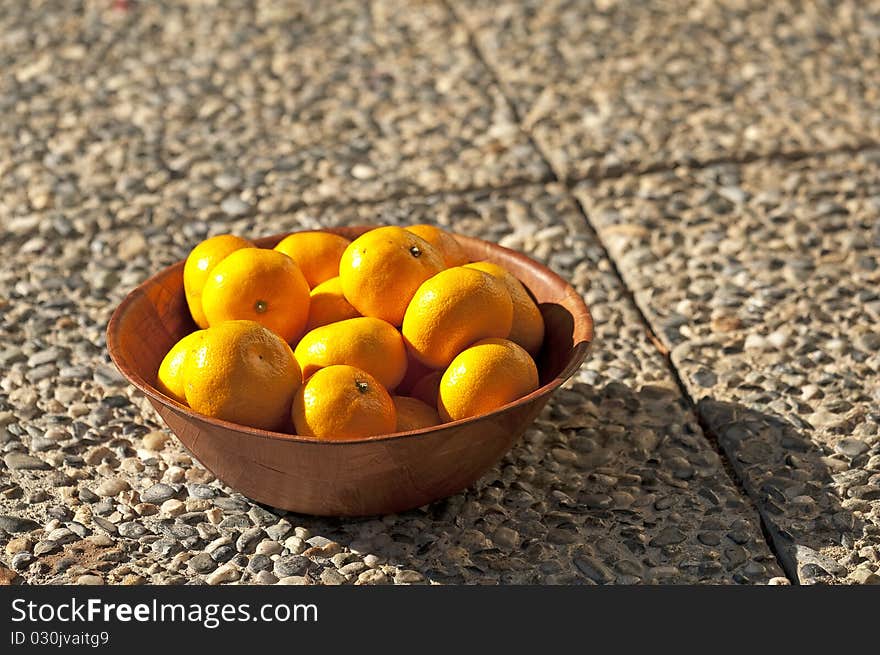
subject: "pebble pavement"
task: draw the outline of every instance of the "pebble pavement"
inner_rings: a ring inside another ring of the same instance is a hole
[[[579,186],[576,192],[657,334],[671,351],[672,361],[699,407],[702,422],[718,438],[748,492],[762,512],[787,569],[803,582],[844,579],[859,580],[877,573],[880,553],[880,310],[880,150],[868,150],[856,155],[840,155],[789,162],[767,162],[668,172]]]
[[[28,140],[33,168],[28,183],[8,182],[30,195],[47,185],[53,166],[45,161],[77,153],[77,169],[93,179],[73,185],[83,198],[99,192],[128,199],[139,193],[152,194],[169,180],[181,181],[187,193],[176,193],[189,215],[210,221],[219,212],[232,216],[283,211],[307,203],[378,199],[430,190],[490,187],[547,179],[550,171],[519,126],[491,74],[467,46],[468,32],[441,3],[425,3],[416,11],[402,11],[393,2],[234,2],[142,2],[120,17],[102,2],[88,2],[84,19],[74,2],[50,10],[13,12],[0,27],[13,42],[4,93],[16,117],[8,129],[15,138],[14,124],[27,124],[34,132]],[[31,43],[45,31],[60,31],[35,62]],[[101,35],[93,45],[92,31]]]
[[[497,75],[523,121],[561,178],[573,179],[697,163],[838,148],[853,148],[880,141],[880,114],[875,110],[880,96],[880,38],[880,5],[859,0],[803,2],[656,0],[633,2],[610,0],[454,0],[454,6],[474,32],[478,48]]]
[[[525,251],[566,275],[584,295],[596,319],[598,347],[574,382],[559,392],[522,441],[474,489],[417,511],[366,520],[328,520],[292,515],[256,505],[218,484],[165,433],[145,401],[115,375],[106,360],[99,328],[130,286],[129,278],[143,278],[167,260],[185,257],[187,246],[164,233],[150,236],[152,245],[116,263],[120,283],[100,292],[92,314],[79,313],[95,330],[56,330],[40,342],[32,338],[57,322],[42,279],[24,273],[24,265],[9,268],[16,279],[5,283],[23,292],[4,323],[9,366],[6,459],[9,481],[2,507],[5,514],[34,522],[3,527],[18,535],[6,547],[11,566],[32,582],[64,582],[98,574],[106,582],[378,583],[383,582],[475,583],[766,582],[782,574],[761,534],[758,515],[739,493],[676,386],[666,364],[650,341],[608,260],[566,189],[558,185],[462,195],[440,195],[368,205],[307,209],[276,217],[255,216],[211,224],[189,223],[191,243],[213,233],[265,234],[319,225],[436,220],[439,224]],[[105,234],[107,256],[143,241],[139,231],[127,230]],[[52,275],[63,278],[85,265],[82,259],[51,258],[59,265]],[[2,255],[23,259],[13,244]],[[81,375],[56,386],[71,370]]]
[[[788,5],[694,4],[687,15],[702,29],[676,45],[681,12],[608,2],[536,6],[480,3],[300,2],[111,3],[14,3],[0,17],[0,185],[0,583],[156,584],[879,583],[877,350],[878,158],[865,144],[880,133],[872,102],[878,16],[868,3],[813,6],[791,21]],[[230,231],[251,237],[330,224],[431,222],[526,252],[567,277],[585,297],[596,321],[596,344],[580,372],[558,393],[516,446],[470,490],[400,515],[350,520],[306,517],[255,504],[216,480],[183,450],[146,401],[115,370],[106,353],[104,330],[111,313],[130,289],[210,235]],[[802,158],[803,151],[842,148],[853,154]]]

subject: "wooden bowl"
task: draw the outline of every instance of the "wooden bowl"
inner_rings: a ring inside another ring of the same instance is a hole
[[[555,389],[576,372],[586,355],[593,337],[592,318],[583,300],[572,287],[552,271],[521,254],[480,239],[457,236],[471,261],[489,260],[506,267],[524,283],[538,302],[546,323],[545,341],[537,360],[542,386],[532,393],[489,414],[418,430],[349,441],[327,441],[252,428],[204,416],[162,394],[155,386],[158,367],[171,345],[195,328],[184,298],[182,261],[159,272],[130,293],[116,309],[107,328],[108,353],[122,374],[148,397],[155,409],[191,454],[226,485],[259,502],[304,514],[346,516],[386,514],[417,507],[466,489],[499,460],[537,416]],[[352,239],[371,228],[362,226],[326,230]],[[255,240],[260,247],[273,247],[285,234]]]

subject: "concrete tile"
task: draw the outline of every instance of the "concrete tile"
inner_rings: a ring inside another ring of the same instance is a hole
[[[476,43],[559,176],[572,179],[724,159],[849,147],[880,140],[880,115],[876,110],[880,93],[878,26],[880,22],[877,4],[856,1],[802,3],[729,0],[722,2],[660,1],[641,2],[544,0],[498,2],[462,0],[453,4],[475,34]]]

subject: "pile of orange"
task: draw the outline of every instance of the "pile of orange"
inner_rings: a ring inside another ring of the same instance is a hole
[[[526,289],[512,273],[489,261],[471,262],[453,235],[431,225],[376,227],[352,241],[331,233],[318,231],[289,234],[274,249],[260,248],[240,236],[220,235],[201,242],[190,253],[183,268],[186,301],[198,329],[177,342],[163,359],[157,374],[159,388],[165,394],[205,415],[253,427],[329,439],[352,439],[429,427],[490,412],[535,390],[540,383],[534,359],[545,336],[542,315]]]

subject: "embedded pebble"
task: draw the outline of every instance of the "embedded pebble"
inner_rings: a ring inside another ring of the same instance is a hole
[[[302,576],[288,576],[278,579],[277,584],[282,585],[306,585],[311,584],[309,578]]]
[[[147,529],[138,523],[132,522],[124,522],[115,527],[120,536],[133,539],[138,539],[147,533]]]
[[[165,433],[161,431],[154,431],[146,433],[142,438],[142,442],[145,448],[152,451],[157,451],[162,450],[165,445],[169,440],[169,436]]]
[[[301,555],[289,555],[291,556],[282,557],[274,561],[274,574],[280,578],[303,574],[312,566],[312,562],[308,558]]]
[[[278,554],[283,551],[282,545],[277,542],[270,539],[267,539],[260,542],[255,549],[255,553],[269,556]]]
[[[195,556],[188,560],[187,566],[194,572],[200,574],[207,574],[214,570],[217,566],[215,560],[207,553],[202,552],[195,555]]]
[[[686,535],[680,530],[674,527],[668,527],[660,531],[654,539],[652,539],[652,545],[661,546],[676,544],[680,543],[686,539]]]
[[[33,547],[33,555],[39,556],[49,554],[55,552],[60,549],[60,544],[49,540],[41,540]]]
[[[360,585],[371,585],[386,584],[390,582],[388,576],[383,572],[377,569],[370,569],[365,571],[359,575],[355,584]]]
[[[241,574],[236,568],[230,565],[223,565],[207,576],[204,580],[210,585],[216,585],[235,581],[240,578]]]
[[[857,584],[866,585],[876,585],[880,584],[880,576],[866,567],[857,567],[849,576],[850,579]]]
[[[178,516],[184,513],[187,509],[185,503],[179,500],[173,498],[163,502],[159,509],[160,515],[171,518]]]
[[[86,574],[79,576],[76,580],[76,585],[101,585],[105,584],[104,580],[101,576],[93,574]]]
[[[97,495],[104,497],[114,497],[130,488],[129,483],[122,479],[118,478],[112,478],[101,482],[94,490]]]
[[[320,578],[321,583],[325,585],[341,585],[346,583],[346,578],[341,571],[337,571],[329,568],[322,571]]]
[[[262,539],[264,532],[262,528],[256,527],[243,531],[235,543],[235,545],[237,550],[242,553],[249,552],[253,552],[256,547],[258,541]]]
[[[9,469],[16,470],[43,470],[51,468],[49,463],[37,457],[23,453],[13,452],[4,456],[4,462]]]
[[[394,584],[416,584],[424,581],[424,576],[417,571],[409,570],[401,570],[394,575]]]
[[[144,502],[155,503],[161,503],[173,497],[176,493],[173,487],[166,484],[158,483],[141,492],[141,498]]]
[[[835,444],[835,451],[850,458],[858,457],[869,450],[869,446],[865,442],[858,439],[850,438],[843,438]]]
[[[239,217],[247,214],[250,210],[250,206],[239,198],[234,196],[230,196],[222,201],[220,207],[225,213],[233,217]]]
[[[278,583],[278,578],[273,574],[269,571],[265,570],[261,570],[255,575],[253,579],[256,584],[265,585],[270,585]]]
[[[28,536],[24,536],[20,537],[11,538],[6,545],[5,550],[7,556],[12,557],[18,553],[27,552],[33,547],[33,540]]]
[[[6,532],[11,533],[29,532],[39,529],[39,524],[34,521],[24,517],[13,516],[9,515],[0,515],[0,528]]]

